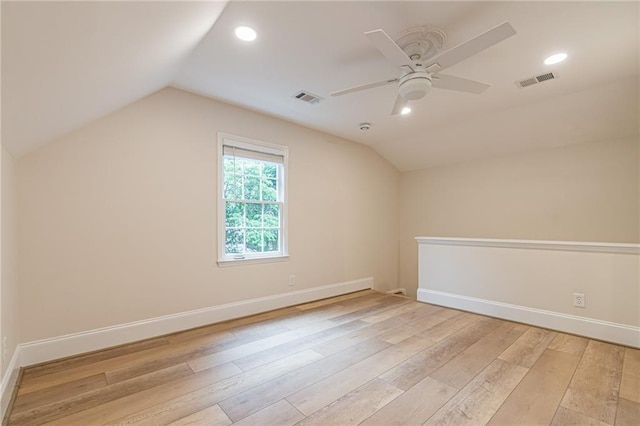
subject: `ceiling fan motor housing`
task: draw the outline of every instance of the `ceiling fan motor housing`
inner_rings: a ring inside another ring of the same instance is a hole
[[[425,96],[431,87],[432,83],[431,76],[425,72],[415,72],[406,75],[400,79],[399,86],[399,95],[406,100],[418,100]]]

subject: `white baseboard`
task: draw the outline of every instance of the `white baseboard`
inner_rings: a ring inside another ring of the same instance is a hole
[[[335,296],[366,289],[373,289],[374,281],[372,277],[357,280],[327,285],[270,296],[252,299],[154,318],[41,340],[20,344],[20,366],[26,366],[114,346],[188,329],[214,323]]]
[[[417,301],[454,308],[533,325],[625,345],[640,348],[640,327],[633,326],[544,310],[455,294],[418,288]]]
[[[0,386],[0,423],[4,418],[9,404],[18,378],[21,364],[20,361],[20,354],[21,350],[19,345],[15,350],[4,374]]]

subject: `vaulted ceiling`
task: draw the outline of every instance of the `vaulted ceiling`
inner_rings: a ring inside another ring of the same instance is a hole
[[[17,158],[76,128],[136,101],[170,84],[224,9],[224,2],[12,2],[2,1],[2,142]]]
[[[23,155],[63,134],[169,85],[238,105],[371,146],[402,171],[535,149],[638,135],[639,95],[639,4],[635,2],[401,2],[397,1],[355,2],[240,2],[2,2],[2,141],[15,156]],[[398,72],[362,34],[382,27],[393,39],[420,25],[437,28],[447,34],[443,51],[505,21],[509,21],[518,34],[449,68],[446,73],[492,84],[485,93],[478,95],[433,88],[423,99],[412,102],[412,114],[390,116],[398,85],[393,84],[339,97],[329,96],[334,91],[365,83],[398,77]],[[237,25],[251,25],[259,34],[254,43],[238,41],[232,32]],[[519,89],[514,82],[552,71],[558,78]],[[292,96],[302,89],[325,98],[319,104],[306,104]],[[568,60],[550,67],[542,62],[547,55],[565,50]],[[361,121],[373,124],[365,133],[358,128]]]

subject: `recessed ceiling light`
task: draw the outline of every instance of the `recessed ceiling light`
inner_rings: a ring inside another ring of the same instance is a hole
[[[568,55],[565,53],[557,53],[559,54],[555,54],[548,57],[544,60],[544,64],[549,65],[555,64],[560,62],[566,59]]]
[[[404,115],[409,114],[411,112],[411,108],[409,107],[405,107],[401,110],[401,114]]]
[[[256,39],[257,35],[256,31],[252,28],[245,26],[240,26],[235,29],[235,34],[240,40],[247,41],[253,41]]]

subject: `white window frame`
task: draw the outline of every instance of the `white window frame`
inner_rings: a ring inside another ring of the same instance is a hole
[[[218,132],[218,147],[217,151],[218,161],[217,221],[217,262],[219,266],[229,266],[243,264],[279,261],[288,259],[287,205],[288,177],[288,147],[230,134]],[[255,151],[283,157],[282,172],[278,177],[278,184],[281,197],[280,221],[281,225],[280,234],[280,251],[276,253],[256,253],[240,255],[225,254],[226,230],[226,214],[224,194],[224,174],[223,149],[224,145],[251,151]]]

